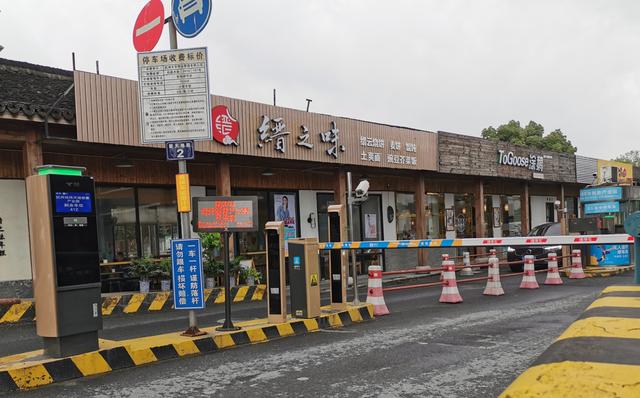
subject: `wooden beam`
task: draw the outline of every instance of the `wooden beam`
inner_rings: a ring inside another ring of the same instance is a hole
[[[335,172],[333,188],[334,194],[334,200],[335,204],[342,204],[347,206],[347,191],[346,172],[340,169]]]
[[[35,131],[30,131],[25,134],[25,141],[23,145],[23,157],[24,177],[26,177],[35,174],[35,167],[43,164],[42,144],[39,141],[39,134]]]
[[[474,195],[475,201],[474,208],[475,206],[475,220],[476,238],[482,238],[486,237],[485,224],[484,192],[484,183],[482,180],[478,180],[476,184]]]

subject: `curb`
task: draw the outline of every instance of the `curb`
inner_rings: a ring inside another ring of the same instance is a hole
[[[137,313],[173,310],[173,292],[151,292],[149,293],[133,293],[102,296],[102,316],[107,316],[123,314],[127,315]],[[33,300],[22,300],[14,304],[0,304],[0,325],[21,322],[35,321],[35,306]],[[256,285],[254,286],[238,286],[231,288],[231,296],[234,303],[254,301],[263,301],[266,285]],[[223,304],[225,300],[225,293],[224,288],[215,288],[213,289],[205,289],[205,305]]]
[[[585,269],[585,273],[590,277],[607,277],[621,274],[634,269],[635,267],[633,264],[628,266],[614,267],[589,267]]]
[[[373,319],[373,307],[369,303],[334,313],[324,314],[317,318],[294,320],[281,324],[250,327],[237,332],[204,336],[175,343],[141,348],[134,348],[130,345],[106,349],[36,364],[19,365],[11,369],[0,371],[0,394],[35,388],[64,381],[106,373],[117,370],[180,357],[208,354],[220,350],[245,345],[259,343],[290,336],[307,334],[322,329],[337,328]]]
[[[499,398],[514,398],[540,396],[550,397],[591,396],[640,397],[640,286],[628,285],[626,286],[611,286],[604,289],[596,300],[558,337],[554,343],[502,392]]]

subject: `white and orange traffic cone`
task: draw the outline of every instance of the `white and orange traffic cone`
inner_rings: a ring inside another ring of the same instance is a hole
[[[501,284],[500,278],[499,267],[499,262],[498,258],[494,254],[489,258],[488,277],[487,284],[483,293],[484,295],[499,296],[505,294]]]
[[[473,270],[470,266],[470,255],[468,251],[464,251],[466,252],[463,252],[463,264],[464,268],[460,271],[460,275],[463,276],[470,276],[474,275],[474,271]]]
[[[543,283],[546,285],[562,285],[563,282],[559,273],[558,268],[557,256],[556,253],[549,253],[547,263],[548,261],[548,270],[545,282]]]
[[[534,257],[533,255],[525,255],[524,260],[524,269],[523,278],[520,287],[522,289],[535,289],[539,288],[539,286],[535,276]]]
[[[569,277],[571,279],[581,279],[586,278],[582,266],[581,250],[577,249],[572,251],[571,258],[571,265]]]
[[[439,302],[444,303],[458,303],[463,301],[457,287],[455,271],[455,266],[454,261],[449,260],[445,260],[443,263],[443,268],[445,269],[442,273],[443,280],[442,281],[443,286],[442,293],[440,297]]]
[[[374,316],[379,316],[386,315],[390,313],[384,300],[382,285],[382,267],[373,265],[368,267],[368,293],[366,302],[374,305]]]
[[[449,254],[445,253],[441,255],[442,261],[442,263],[441,268],[445,268],[445,262],[448,261],[449,261]],[[440,274],[440,281],[443,281],[444,279],[444,271],[441,271]]]

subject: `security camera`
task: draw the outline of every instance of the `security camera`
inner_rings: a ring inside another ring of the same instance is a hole
[[[367,196],[370,184],[367,180],[363,180],[361,181],[360,181],[355,190],[355,197],[358,198],[364,198]]]
[[[557,199],[554,203],[554,204],[557,209],[560,205],[562,203],[558,200]]]

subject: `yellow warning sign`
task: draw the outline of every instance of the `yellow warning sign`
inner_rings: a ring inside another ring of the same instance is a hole
[[[310,283],[311,286],[317,286],[318,284],[318,275],[316,274],[311,274]]]
[[[183,173],[179,174],[176,174],[176,186],[177,202],[178,212],[190,212],[191,210],[190,186],[189,181],[189,174]]]

